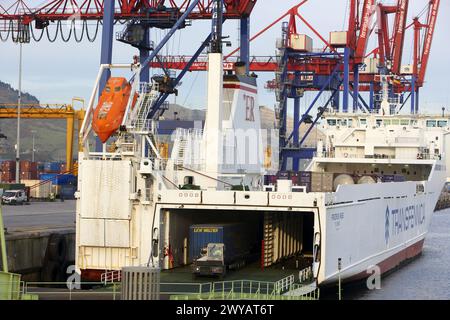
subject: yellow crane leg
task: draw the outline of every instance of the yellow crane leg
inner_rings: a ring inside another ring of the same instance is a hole
[[[71,172],[73,168],[73,153],[74,131],[74,115],[70,116],[68,116],[66,120],[66,171],[67,171]]]

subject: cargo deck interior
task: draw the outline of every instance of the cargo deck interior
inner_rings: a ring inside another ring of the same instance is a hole
[[[194,259],[199,257],[201,252],[193,253],[190,227],[199,225],[212,226],[235,224],[243,224],[245,233],[233,235],[234,241],[245,241],[247,249],[245,257],[246,261],[245,266],[236,270],[228,270],[224,280],[240,280],[277,281],[292,274],[298,277],[298,272],[312,265],[314,225],[314,216],[312,212],[267,212],[236,210],[214,210],[182,209],[170,209],[163,212],[164,227],[161,228],[161,239],[169,239],[170,247],[170,256],[161,275],[161,282],[203,282],[220,281],[214,277],[201,276],[195,278],[191,272],[191,266]]]

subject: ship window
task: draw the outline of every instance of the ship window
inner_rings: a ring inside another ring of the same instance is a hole
[[[378,126],[382,126],[380,125],[384,122],[383,121],[382,119],[376,119],[376,125]]]
[[[115,92],[120,92],[121,91],[121,87],[120,86],[116,86],[115,88]]]
[[[427,120],[426,122],[426,126],[429,127],[436,127],[436,120]]]
[[[353,125],[353,119],[348,119],[348,127],[352,127]]]
[[[397,119],[392,119],[392,125],[399,125],[399,120]]]
[[[365,119],[360,119],[360,124],[362,125],[366,125],[367,124],[367,120]]]
[[[384,121],[384,125],[386,126],[391,124],[391,120],[389,119],[385,120]]]
[[[347,126],[347,120],[345,119],[340,119],[342,120],[338,120],[339,125],[346,126]]]
[[[440,127],[446,127],[447,125],[447,121],[443,120],[440,120],[437,122],[439,128]]]
[[[327,122],[329,126],[336,126],[337,121],[335,120],[337,119],[328,119]]]
[[[111,90],[109,86],[106,86],[105,88],[105,92],[109,93],[110,91],[111,93]]]
[[[409,125],[409,120],[407,119],[402,119],[401,121],[400,119],[400,124],[403,125]]]
[[[411,120],[411,125],[417,125],[417,120]]]

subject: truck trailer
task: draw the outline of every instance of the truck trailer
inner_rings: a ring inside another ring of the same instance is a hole
[[[190,257],[192,262],[192,272],[194,276],[218,276],[222,279],[228,270],[238,269],[244,266],[253,257],[258,244],[257,241],[256,232],[252,232],[244,223],[232,223],[228,224],[199,224],[190,226]]]

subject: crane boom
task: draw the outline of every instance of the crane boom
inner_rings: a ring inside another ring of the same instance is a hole
[[[373,8],[376,0],[364,0],[363,11],[361,21],[361,27],[358,38],[357,43],[355,55],[356,63],[361,63],[363,60],[365,55],[370,34],[369,30],[370,26],[371,19],[373,12]]]
[[[409,0],[398,0],[397,6],[398,8],[396,15],[393,32],[394,33],[391,58],[392,56],[392,72],[399,75],[401,66],[404,44],[406,23],[407,17],[408,12]]]
[[[430,0],[430,4],[428,15],[428,20],[426,26],[426,33],[424,42],[423,47],[422,55],[418,77],[418,86],[422,86],[424,82],[425,76],[430,55],[431,47],[435,29],[438,12],[439,10],[440,0]]]

